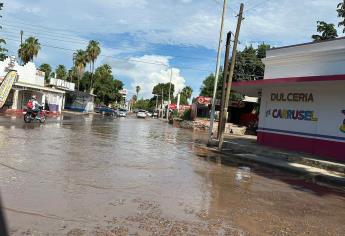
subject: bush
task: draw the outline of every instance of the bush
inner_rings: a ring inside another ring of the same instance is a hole
[[[191,117],[191,109],[187,109],[189,110],[185,110],[182,115],[181,118],[184,120],[192,120]]]

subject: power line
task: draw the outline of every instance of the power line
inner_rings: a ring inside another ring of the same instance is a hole
[[[84,43],[88,43],[88,41],[86,40],[69,37],[62,36],[58,33],[52,32],[45,33],[48,31],[38,32],[28,29],[24,29],[25,32],[29,32],[41,36],[39,37],[50,39],[56,41],[61,41],[71,43],[79,44]],[[173,55],[173,57],[179,58],[183,58],[197,60],[210,60],[215,61],[215,58],[213,57],[193,57],[177,55]],[[121,48],[117,47],[118,48],[111,47],[114,49],[122,50],[125,49],[136,50],[137,48],[132,47],[128,47],[122,46]],[[4,25],[9,27],[17,29],[17,26],[6,24]],[[7,29],[12,33],[13,30],[11,29]],[[58,38],[54,38],[54,35],[57,35]]]
[[[119,61],[134,62],[143,63],[147,64],[158,65],[168,67],[170,66],[167,64],[162,63],[158,62],[153,62],[130,58],[123,59],[119,58],[109,55],[105,55],[101,54],[100,57],[111,58],[112,58]],[[51,45],[45,44],[41,44],[41,46],[46,47],[62,50],[68,51],[75,52],[75,49],[70,49],[62,47]],[[208,72],[210,72],[210,70],[196,68],[192,67],[184,66],[179,66],[179,68],[183,69],[199,71]],[[12,40],[17,42],[21,42],[20,41],[14,38],[11,38],[7,37],[6,40]]]
[[[257,7],[262,5],[268,1],[270,0],[261,0],[261,3],[260,1],[256,4],[252,5],[252,6],[247,8],[244,12],[247,12]]]

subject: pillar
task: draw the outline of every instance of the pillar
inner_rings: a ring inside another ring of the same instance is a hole
[[[19,92],[20,91],[15,89],[13,93],[13,101],[12,108],[13,110],[17,110],[18,108],[19,93]]]

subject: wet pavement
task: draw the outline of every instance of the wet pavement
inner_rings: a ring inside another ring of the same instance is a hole
[[[71,236],[88,235],[280,235],[345,235],[345,192],[312,184],[293,175],[255,165],[236,163],[221,163],[218,157],[198,145],[205,139],[205,134],[176,128],[157,120],[138,120],[134,118],[121,119],[103,118],[99,116],[76,116],[66,115],[60,118],[49,118],[46,124],[24,124],[21,117],[8,117],[0,116],[0,185],[2,208],[6,216],[11,235],[67,235]]]

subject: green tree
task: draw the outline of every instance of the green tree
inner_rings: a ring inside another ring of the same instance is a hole
[[[211,97],[213,97],[214,84],[215,80],[215,76],[214,74],[210,74],[210,75],[206,77],[204,81],[203,80],[202,85],[200,89],[200,96]],[[218,98],[222,97],[221,96],[222,89],[223,83],[223,70],[221,69],[220,75],[218,80],[216,96]]]
[[[39,67],[39,70],[44,72],[45,74],[45,82],[48,83],[49,83],[50,79],[50,74],[51,76],[52,69],[50,65],[46,63],[43,63],[45,64],[41,64]]]
[[[114,102],[121,102],[122,100],[122,96],[119,92],[119,90],[123,89],[123,82],[114,78],[112,74],[112,71],[110,66],[106,64],[99,66],[95,71],[94,78],[94,94],[97,95],[97,99],[99,103],[102,103],[107,105]]]
[[[344,2],[340,2],[337,6],[337,9],[338,17],[343,18],[338,24],[339,27],[343,26],[343,33],[345,33],[345,0],[342,1]]]
[[[0,60],[2,61],[6,59],[7,58],[7,54],[8,50],[1,46],[1,44],[6,44],[6,41],[5,40],[0,38]]]
[[[163,92],[163,98],[166,102],[169,98],[169,91],[170,83],[160,83],[156,85],[155,85],[153,89],[152,94],[162,95],[162,90]],[[172,82],[171,84],[171,94],[174,94],[175,88],[174,84]],[[160,99],[161,101],[161,96]]]
[[[19,58],[23,61],[24,64],[28,63],[29,61],[33,61],[33,58],[37,56],[41,48],[40,44],[37,38],[30,36],[32,37],[27,38],[23,44],[20,47],[18,51]]]
[[[321,35],[312,35],[312,37],[314,40],[315,41],[321,41],[326,40],[333,39],[338,37],[337,31],[334,24],[329,24],[323,21],[317,21],[317,32],[321,33]]]
[[[95,62],[100,54],[101,52],[100,46],[98,42],[94,40],[90,40],[88,45],[86,51],[87,56],[86,61],[91,63],[91,74],[90,81],[91,79],[90,86],[90,90],[92,89],[93,83],[94,66]]]
[[[67,76],[67,72],[65,66],[63,65],[58,65],[55,71],[56,75],[57,78],[60,79],[65,80]]]
[[[82,79],[84,72],[86,64],[87,58],[86,52],[82,50],[78,49],[73,55],[73,59],[74,65],[75,66],[78,77],[78,83],[77,87],[79,91],[80,89],[80,80]]]
[[[137,102],[133,105],[133,109],[140,109],[147,110],[151,110],[153,109],[151,100],[149,99],[143,99],[136,101]]]

